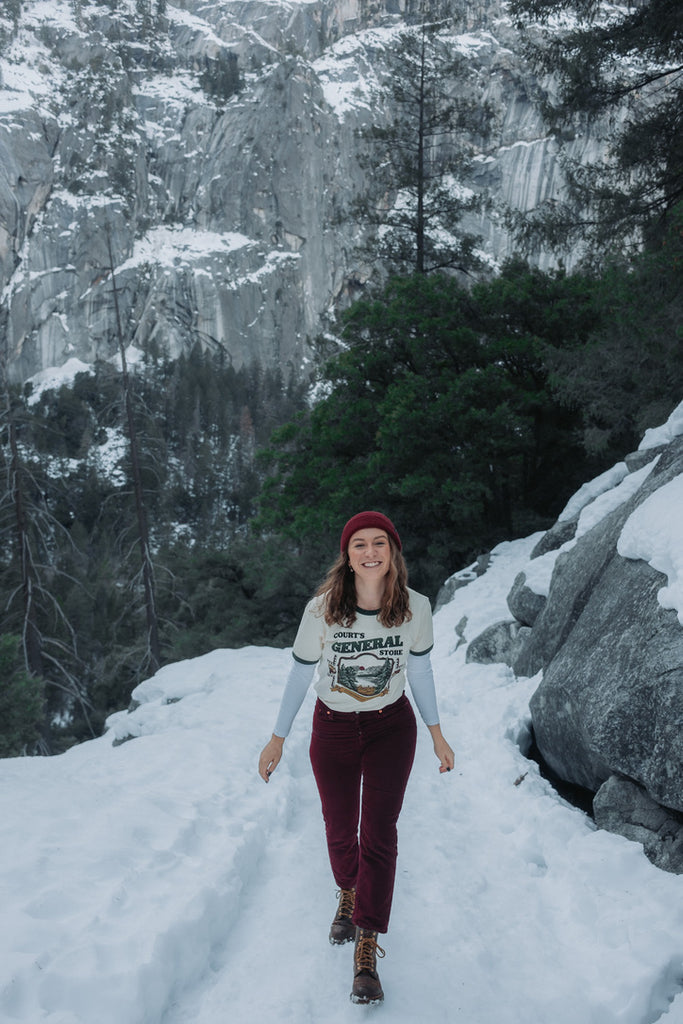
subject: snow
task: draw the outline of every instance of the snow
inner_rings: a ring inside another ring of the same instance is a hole
[[[64,70],[52,57],[48,49],[40,40],[41,27],[47,25],[63,31],[75,31],[76,26],[68,3],[51,0],[23,1],[20,29],[7,45],[0,58],[0,115],[16,113],[29,109],[42,102],[49,102],[64,78]]]
[[[583,508],[602,494],[617,486],[628,475],[628,467],[624,461],[618,463],[592,480],[582,485],[569,501],[558,517],[559,521],[571,520],[580,513]]]
[[[559,555],[570,550],[583,535],[596,526],[609,514],[632,497],[642,485],[658,462],[659,455],[637,471],[629,474],[625,463],[619,463],[588,484],[584,485],[570,500],[559,520],[572,518],[580,508],[574,537],[556,549],[531,560],[525,570],[526,584],[533,592],[543,596],[548,595],[553,570]],[[567,510],[572,510],[572,516],[567,516]]]
[[[284,761],[267,787],[256,775],[257,756],[271,729],[291,657],[288,651],[252,647],[220,651],[166,667],[135,690],[138,709],[111,716],[108,734],[54,758],[0,759],[0,897],[4,914],[0,946],[0,1024],[265,1024],[343,1024],[368,1019],[365,1010],[349,1005],[350,948],[330,948],[326,934],[336,903],[326,855],[319,805],[307,757],[312,693],[286,741]],[[523,754],[529,735],[528,701],[539,679],[516,679],[507,667],[468,665],[456,627],[469,643],[490,623],[509,617],[506,595],[520,570],[544,593],[558,552],[528,561],[539,535],[496,547],[488,572],[478,578],[472,567],[455,575],[467,582],[435,616],[434,665],[444,732],[457,751],[456,771],[441,777],[424,727],[400,825],[400,852],[393,915],[381,971],[387,1002],[378,1013],[392,1024],[462,1022],[473,1024],[683,1024],[683,909],[680,878],[654,869],[638,845],[596,829],[588,818],[560,798]],[[678,515],[683,497],[683,480],[676,478],[641,504],[626,522],[617,547],[623,557],[644,559],[667,578],[658,600],[683,620],[683,539]],[[372,70],[373,53],[392,37],[378,29],[361,44],[347,37],[315,64],[327,101],[340,116],[370,107],[377,83]],[[48,99],[62,74],[25,32],[0,61],[0,113],[9,115]],[[160,227],[138,243],[128,267],[149,262],[172,266],[257,245],[243,236]],[[576,493],[560,518],[578,518],[578,537],[633,494],[655,462],[633,475],[622,462]],[[35,377],[32,399],[91,368],[72,359]],[[23,4],[34,20],[74,27],[69,4],[44,0]],[[653,448],[683,433],[683,403],[662,426],[646,433],[640,449]],[[184,102],[190,94],[190,78],[145,83],[145,92]],[[114,471],[126,440],[112,430],[98,454]],[[207,34],[207,25],[171,4],[169,16]],[[272,252],[248,279],[257,280],[290,254]],[[478,39],[462,36],[463,52],[476,50]]]
[[[372,112],[380,97],[381,85],[377,75],[378,54],[396,47],[401,37],[406,31],[406,24],[395,24],[387,26],[370,28],[345,36],[328,48],[312,65],[318,77],[326,102],[334,111],[338,119],[343,122],[350,112]],[[457,52],[470,59],[483,51],[499,45],[491,34],[485,31],[480,33],[465,33],[457,35],[443,35],[444,41],[453,52]]]
[[[680,521],[683,493],[683,485],[678,478],[650,496],[629,518],[623,529],[617,550],[624,557],[635,559],[641,558],[668,577],[668,585],[659,591],[659,600],[663,607],[676,610],[683,625],[683,531]],[[571,549],[579,538],[604,519],[607,515],[634,495],[657,464],[659,456],[655,457],[638,471],[630,473],[626,462],[620,462],[581,487],[572,497],[558,517],[558,521],[568,521],[578,517],[574,537],[557,549],[531,560],[524,568],[526,586],[539,595],[548,596],[553,571],[559,555]],[[679,403],[663,425],[646,430],[638,450],[645,451],[667,444],[683,433],[683,403]]]
[[[228,231],[222,233],[186,227],[159,227],[150,230],[144,238],[136,240],[132,255],[117,267],[117,275],[146,266],[177,269],[183,267],[191,271],[197,276],[204,274],[210,275],[211,260],[220,259],[223,282],[235,290],[246,284],[257,284],[275,272],[281,264],[298,262],[300,254],[282,250],[263,251],[262,244],[238,232]],[[253,265],[248,269],[238,271],[230,267],[228,259],[232,253],[246,252]],[[197,265],[203,260],[209,261],[209,269]]]
[[[50,390],[56,390],[66,384],[72,384],[78,374],[83,373],[93,374],[94,370],[93,365],[86,363],[75,357],[70,357],[64,364],[43,369],[27,379],[26,383],[32,386],[31,394],[28,399],[28,405],[36,405],[44,392]],[[136,364],[142,364],[145,352],[133,345],[129,345],[125,352],[126,363],[128,369],[134,368]],[[120,370],[122,365],[121,355],[118,351],[109,361]]]
[[[0,943],[0,1020],[6,1024],[212,1024],[277,1021],[301,1024],[344,1024],[369,1019],[368,1012],[349,1003],[351,947],[330,947],[326,935],[336,902],[327,860],[318,799],[307,759],[312,692],[286,741],[283,761],[267,787],[256,774],[257,757],[272,727],[290,658],[289,651],[253,647],[220,651],[165,667],[135,690],[136,710],[111,716],[108,734],[55,757],[0,760],[0,869],[3,915]],[[528,701],[539,679],[516,679],[506,666],[468,665],[454,629],[466,617],[466,640],[499,617],[507,593],[538,537],[496,547],[487,572],[464,587],[435,616],[434,665],[444,733],[457,751],[456,771],[440,776],[426,728],[420,728],[417,756],[400,823],[400,850],[393,912],[381,967],[386,1005],[373,1013],[394,1024],[461,1020],[470,1024],[643,1024],[683,1022],[683,907],[680,878],[654,868],[637,844],[596,829],[588,818],[560,798],[522,753],[529,735]]]
[[[355,111],[371,111],[373,103],[377,102],[380,85],[373,63],[373,56],[377,51],[381,52],[395,44],[399,28],[370,29],[344,37],[327,49],[323,55],[313,62],[312,66],[318,77],[326,102],[334,111],[338,119],[343,122],[349,113]]]
[[[92,367],[75,357],[71,357],[65,363],[58,367],[50,367],[40,371],[26,381],[33,386],[28,402],[30,406],[38,403],[43,392],[47,390],[55,390],[65,384],[72,384],[79,373],[92,373]]]
[[[172,105],[175,113],[178,106],[194,105],[198,104],[198,92],[199,88],[196,74],[186,71],[176,69],[173,75],[156,74],[142,81],[136,89],[137,94],[156,99],[163,100],[165,104]],[[146,130],[152,132],[159,127],[151,123],[145,123]]]
[[[145,263],[153,263],[171,267],[181,264],[191,265],[195,260],[218,253],[227,254],[253,244],[244,234],[233,232],[221,233],[178,226],[176,227],[158,227],[150,230],[144,238],[136,240],[133,255],[118,268],[118,273]]]
[[[118,428],[109,428],[105,428],[106,441],[91,448],[87,458],[95,467],[97,471],[114,486],[123,487],[128,481],[123,462],[128,459],[129,449],[129,440]]]
[[[651,494],[629,517],[622,530],[617,547],[619,554],[627,558],[645,560],[656,570],[667,576],[668,585],[658,590],[658,601],[663,608],[677,610],[679,622],[683,625],[683,521],[680,516],[683,505],[683,476],[678,476]]]
[[[638,470],[626,476],[612,487],[600,494],[590,503],[583,508],[579,516],[574,540],[578,539],[604,519],[609,514],[632,497],[642,485],[650,474],[659,460],[657,455],[654,459]]]
[[[662,425],[658,427],[646,430],[643,439],[640,444],[639,450],[644,450],[668,443],[676,437],[683,434],[683,401],[673,411],[666,422]]]

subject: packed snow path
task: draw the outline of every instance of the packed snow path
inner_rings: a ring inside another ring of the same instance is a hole
[[[528,728],[528,700],[538,681],[515,678],[505,666],[468,666],[454,628],[467,615],[466,639],[507,615],[505,595],[532,547],[534,538],[499,547],[487,574],[463,589],[435,617],[436,646],[433,658],[444,733],[456,750],[456,771],[440,776],[426,728],[420,728],[417,756],[400,822],[398,873],[393,912],[380,973],[386,996],[382,1007],[362,1008],[349,1003],[352,946],[331,947],[326,936],[337,900],[327,860],[318,799],[307,758],[312,694],[297,718],[280,766],[267,787],[256,774],[257,756],[273,725],[290,653],[265,648],[223,651],[164,669],[138,689],[139,709],[113,717],[109,734],[57,758],[0,760],[0,855],[4,928],[0,940],[0,1023],[38,1024],[353,1024],[371,1017],[397,1024],[655,1024],[683,1024],[683,879],[654,869],[638,845],[597,830],[582,813],[561,800],[522,753]],[[112,747],[114,736],[134,738]]]

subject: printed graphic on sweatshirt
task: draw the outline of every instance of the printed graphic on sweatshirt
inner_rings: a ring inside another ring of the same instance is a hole
[[[335,654],[333,659],[328,661],[328,673],[331,678],[330,687],[332,691],[344,693],[359,701],[365,701],[388,694],[392,676],[400,671],[400,657],[403,647],[400,636],[394,636],[365,639],[363,634],[348,632],[338,632],[331,647]]]

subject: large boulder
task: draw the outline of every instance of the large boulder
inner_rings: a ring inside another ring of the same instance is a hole
[[[546,602],[546,596],[535,592],[527,583],[527,578],[525,572],[520,572],[515,579],[511,590],[507,597],[507,604],[514,617],[525,626],[532,626],[545,606]]]
[[[683,873],[683,815],[666,809],[651,798],[643,788],[626,779],[611,776],[602,786],[596,795],[593,804],[595,820],[599,827],[641,843],[648,858],[659,867],[677,873]]]
[[[519,574],[508,602],[521,628],[506,623],[506,631],[520,641],[512,666],[517,675],[532,676],[542,670],[542,680],[529,702],[535,739],[541,757],[562,780],[600,793],[595,805],[597,823],[643,842],[649,857],[668,870],[683,871],[683,845],[678,817],[683,812],[683,631],[675,582],[683,553],[678,554],[673,523],[680,521],[673,504],[666,544],[642,527],[649,546],[660,551],[657,557],[631,555],[624,539],[642,513],[635,514],[649,498],[648,509],[665,494],[678,494],[683,474],[683,436],[679,433],[655,450],[640,452],[619,475],[624,500],[616,500],[606,492],[599,497],[607,509],[606,514],[588,513],[589,529],[579,514],[575,539],[564,543],[556,556],[546,599],[537,614],[525,607],[526,573]]]
[[[683,473],[683,437],[678,436],[660,452],[657,463],[632,496],[597,521],[595,526],[580,535],[575,543],[561,548],[557,556],[546,602],[514,667],[517,675],[532,676],[542,669],[548,670],[555,657],[564,649],[609,565],[616,559],[616,573],[623,581],[624,587],[628,587],[629,567],[632,563],[617,554],[617,543],[624,525],[633,511],[657,490]],[[660,583],[653,587],[655,596],[664,581],[659,573],[647,568]],[[678,638],[683,642],[683,632]]]
[[[537,745],[546,761],[562,778],[595,791],[611,774],[618,773],[639,781],[655,799],[683,811],[683,633],[675,612],[661,608],[656,596],[666,579],[643,562],[628,562],[616,553],[605,561],[589,593],[581,593],[581,608],[558,650],[544,671],[542,682],[531,699],[530,706]]]
[[[466,653],[466,663],[473,662],[483,664],[503,663],[512,666],[524,642],[528,629],[515,620],[502,620],[491,625],[469,643]]]
[[[550,529],[545,532],[536,545],[532,552],[531,557],[536,558],[553,550],[557,550],[565,543],[573,538],[575,533],[578,519],[578,514],[570,519],[559,519]]]

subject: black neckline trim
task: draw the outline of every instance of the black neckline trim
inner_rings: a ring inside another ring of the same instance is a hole
[[[371,616],[377,616],[381,610],[381,608],[376,609],[372,610],[368,610],[361,608],[357,606],[356,610],[359,614]]]

